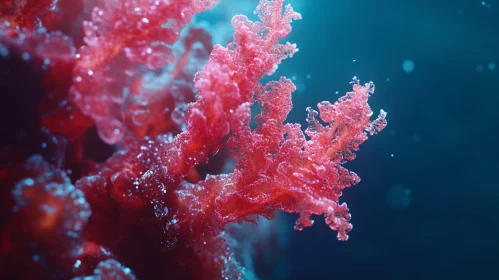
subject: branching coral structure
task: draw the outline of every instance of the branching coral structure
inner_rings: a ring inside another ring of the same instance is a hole
[[[12,119],[2,143],[0,173],[2,184],[0,271],[8,277],[83,278],[89,275],[106,279],[147,279],[161,277],[171,279],[243,279],[245,273],[227,242],[226,225],[251,221],[260,215],[271,220],[278,210],[300,213],[294,229],[300,230],[313,224],[311,215],[322,215],[339,240],[347,240],[352,227],[347,205],[340,202],[342,190],[360,182],[358,175],[344,168],[343,164],[354,159],[360,144],[386,126],[385,111],[373,120],[368,100],[375,90],[372,83],[362,84],[354,77],[351,91],[334,103],[320,102],[317,110],[308,107],[308,127],[304,132],[299,124],[284,123],[292,107],[291,95],[295,88],[293,82],[285,77],[263,84],[259,83],[264,75],[272,75],[283,60],[293,57],[298,50],[295,44],[281,42],[291,31],[291,23],[302,16],[281,0],[261,0],[255,12],[259,20],[254,22],[241,15],[233,17],[234,41],[226,46],[212,45],[210,33],[190,23],[194,15],[214,7],[218,0],[125,0],[5,1],[0,6],[3,22],[0,28],[0,70],[5,74],[0,83],[2,90],[2,120]],[[250,129],[251,108],[257,102],[262,111],[255,117],[256,129]],[[223,167],[232,160],[236,166],[227,174],[222,174]],[[67,1],[82,9],[78,14]]]

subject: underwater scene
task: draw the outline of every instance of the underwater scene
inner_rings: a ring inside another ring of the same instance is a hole
[[[499,182],[499,152],[497,127],[499,120],[499,0],[406,0],[0,0],[0,279],[120,279],[193,279],[197,280],[236,279],[257,280],[336,279],[499,279]]]

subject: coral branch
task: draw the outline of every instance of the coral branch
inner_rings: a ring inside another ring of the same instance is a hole
[[[177,191],[181,205],[190,205],[187,212],[191,215],[202,213],[203,219],[216,218],[219,225],[243,221],[247,216],[257,214],[272,218],[276,210],[301,213],[295,228],[300,230],[304,227],[312,225],[311,214],[324,214],[328,225],[338,233],[338,239],[346,240],[351,229],[350,218],[346,204],[338,204],[343,189],[361,181],[356,174],[348,171],[340,165],[354,156],[352,151],[356,151],[361,143],[367,139],[367,133],[374,133],[382,129],[386,124],[384,111],[373,123],[369,119],[372,113],[367,103],[368,96],[372,93],[373,87],[371,83],[361,86],[355,79],[354,90],[333,105],[326,102],[319,104],[322,119],[328,126],[323,126],[312,116],[310,120],[317,124],[313,130],[309,128],[307,133],[311,140],[306,140],[298,124],[282,124],[291,108],[291,96],[294,86],[290,80],[282,78],[279,82],[269,82],[257,96],[257,100],[262,106],[262,113],[256,117],[258,128],[253,131],[249,130],[250,107],[241,107],[237,112],[239,122],[229,143],[237,163],[235,172],[227,176],[212,176],[196,185],[184,184],[182,189]],[[310,110],[311,115],[316,115],[315,111]]]
[[[179,1],[157,0],[149,0],[145,1],[133,0],[116,2],[109,0],[105,0],[100,7],[95,7],[92,13],[92,21],[84,22],[85,44],[75,56],[78,60],[74,72],[74,82],[70,93],[71,101],[78,105],[81,111],[93,119],[103,141],[110,144],[116,143],[123,138],[127,130],[123,122],[121,107],[123,100],[123,89],[130,86],[130,78],[141,72],[141,65],[145,65],[150,69],[154,70],[174,62],[174,58],[171,48],[167,45],[171,45],[179,39],[181,29],[190,21],[193,15],[212,7],[217,2],[213,0],[185,0]]]
[[[208,157],[219,149],[223,139],[230,131],[232,123],[240,117],[235,112],[241,106],[247,106],[252,103],[254,94],[260,90],[261,86],[258,82],[264,74],[274,71],[282,60],[292,56],[297,50],[296,45],[288,43],[284,45],[279,44],[278,40],[288,35],[291,30],[290,24],[292,20],[301,19],[300,15],[292,10],[291,6],[287,6],[283,14],[282,1],[262,1],[256,11],[262,22],[251,22],[244,16],[236,16],[233,20],[233,25],[235,29],[234,41],[225,48],[219,45],[215,46],[208,63],[196,76],[195,85],[201,97],[190,106],[187,130],[176,138],[171,149],[166,156],[172,164],[166,165],[175,178],[177,174],[184,175],[196,164],[206,161]]]

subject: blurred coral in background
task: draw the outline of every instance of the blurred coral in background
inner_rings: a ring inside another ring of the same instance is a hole
[[[373,122],[367,100],[374,91],[373,83],[362,84],[354,77],[353,90],[334,103],[320,102],[318,111],[308,108],[308,127],[304,133],[299,124],[284,123],[292,107],[291,93],[296,89],[292,81],[283,77],[262,86],[260,79],[275,72],[282,60],[292,57],[298,50],[295,44],[281,42],[291,31],[291,22],[302,17],[282,0],[261,0],[255,12],[260,20],[254,23],[241,14],[231,19],[234,30],[233,43],[213,46],[210,33],[201,26],[190,24],[193,16],[214,7],[216,0],[53,0],[24,1],[3,1],[0,7],[3,22],[0,28],[0,116],[3,121],[0,156],[1,204],[1,239],[0,272],[6,279],[47,278],[61,279],[97,276],[107,279],[161,278],[180,279],[236,279],[252,276],[251,261],[242,259],[237,239],[246,239],[233,224],[256,221],[259,215],[271,220],[278,210],[301,213],[295,227],[299,230],[312,225],[311,215],[324,215],[329,227],[338,232],[338,239],[347,240],[351,226],[347,205],[339,202],[343,189],[359,182],[358,176],[341,166],[354,158],[360,144],[386,126],[384,110]],[[261,113],[255,116],[257,127],[250,130],[251,107],[255,102],[261,105]]]

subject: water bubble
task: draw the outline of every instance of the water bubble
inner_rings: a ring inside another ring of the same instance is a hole
[[[413,72],[415,67],[415,66],[414,62],[410,59],[406,59],[405,61],[404,59],[402,66],[403,70],[407,73]]]
[[[178,125],[180,126],[183,131],[185,128],[185,124],[184,119],[186,115],[188,108],[187,104],[183,103],[179,103],[175,108],[171,115],[172,120]]]
[[[24,52],[22,55],[22,59],[26,61],[28,61],[31,57],[31,56],[28,52]]]

